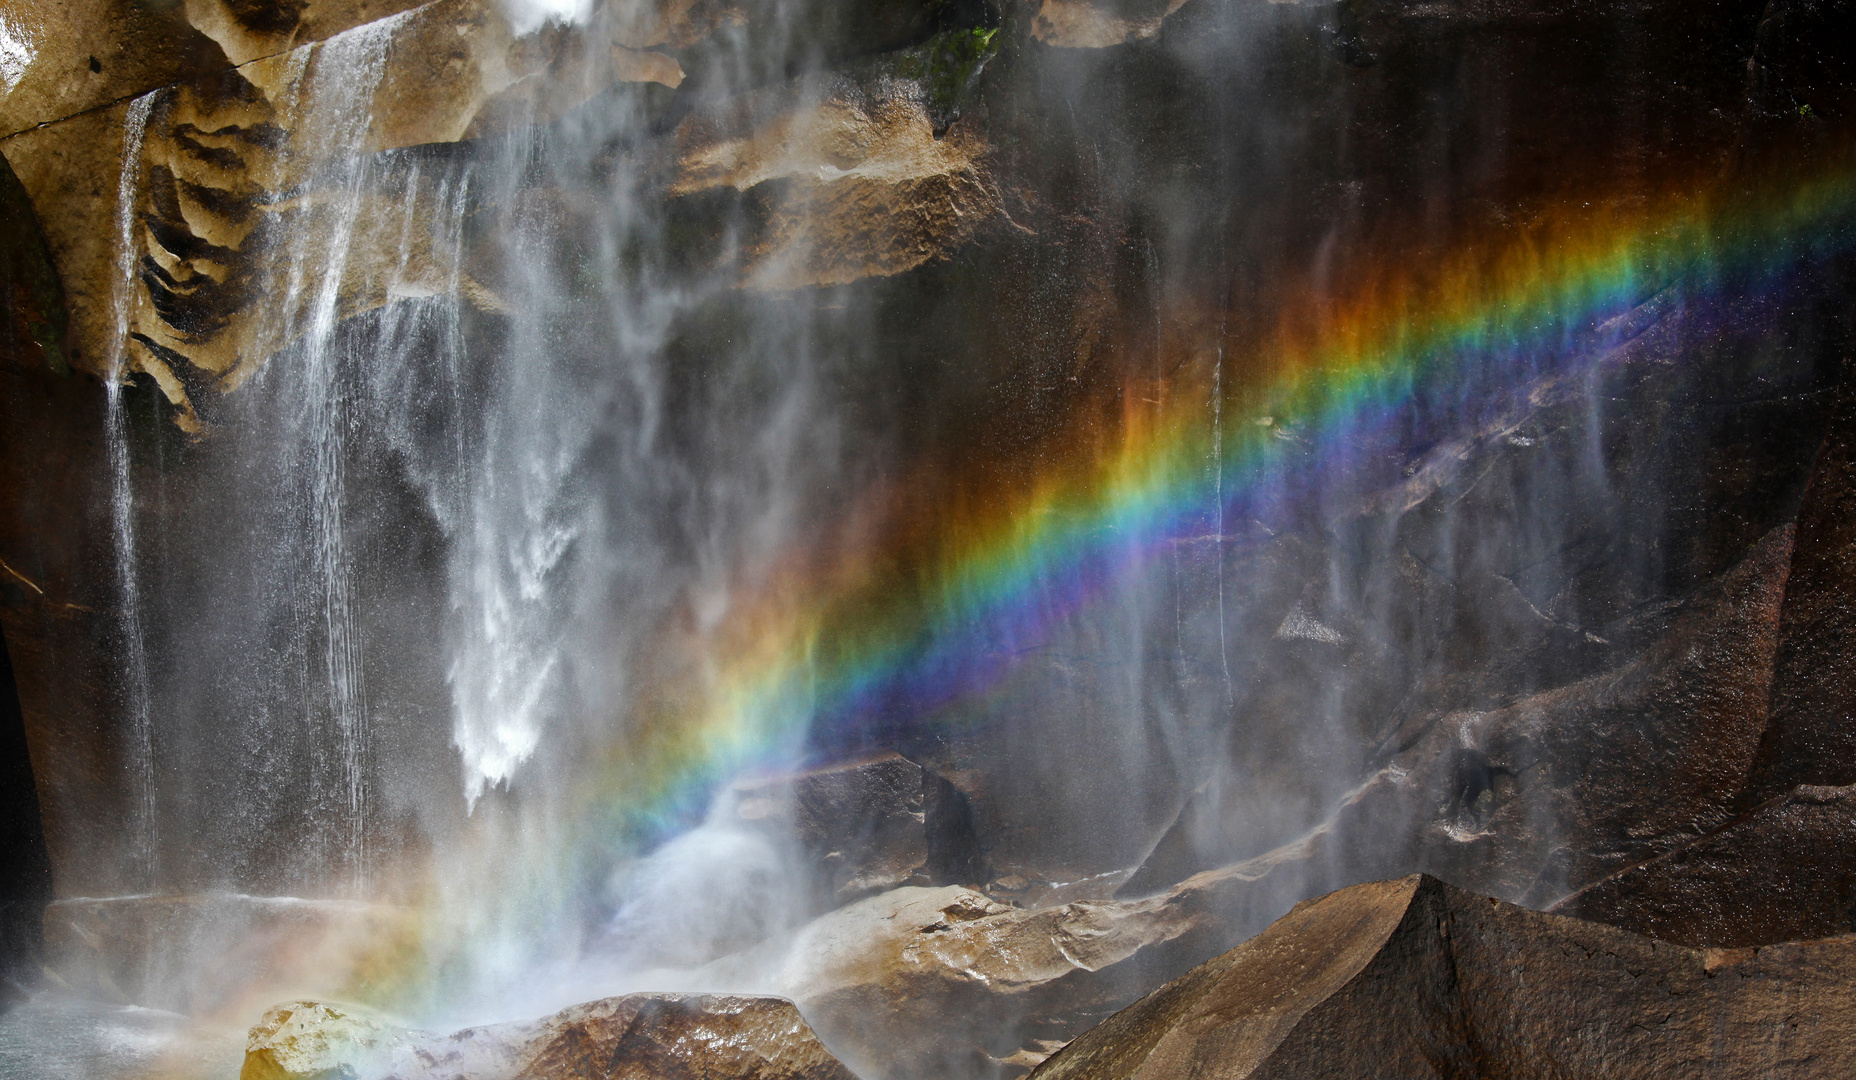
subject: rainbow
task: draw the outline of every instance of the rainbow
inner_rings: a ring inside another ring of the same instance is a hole
[[[741,589],[717,637],[676,637],[672,670],[568,791],[547,793],[549,825],[477,812],[480,868],[407,868],[406,897],[425,912],[423,937],[402,952],[366,942],[356,948],[349,997],[407,1010],[429,1007],[477,975],[495,985],[527,936],[571,937],[613,863],[693,824],[723,783],[880,739],[899,712],[918,724],[960,723],[961,704],[1002,684],[1028,650],[1184,542],[1195,542],[1304,482],[1317,485],[1348,463],[1354,447],[1427,402],[1495,399],[1602,360],[1647,323],[1633,313],[1744,295],[1779,295],[1831,259],[1856,253],[1856,164],[1809,174],[1674,185],[1661,197],[1569,204],[1495,237],[1400,261],[1360,258],[1354,283],[1277,299],[1269,326],[1226,335],[1218,319],[1184,313],[1179,348],[1217,363],[1180,364],[1165,386],[1119,387],[1084,399],[1024,472],[977,467],[907,476],[855,505],[843,523],[784,554]],[[1296,443],[1276,437],[1282,422],[1294,423]]]
[[[1368,277],[1344,294],[1309,295],[1285,306],[1274,328],[1249,346],[1216,340],[1209,347],[1242,352],[1244,378],[1181,379],[1154,402],[1121,392],[1113,424],[1087,424],[1038,457],[1052,464],[1011,491],[951,489],[931,537],[908,532],[892,551],[872,543],[825,566],[799,559],[769,577],[731,623],[694,694],[654,705],[596,782],[599,829],[665,831],[682,825],[717,785],[742,772],[796,760],[808,748],[853,742],[899,704],[924,716],[997,683],[1022,650],[1177,542],[1198,535],[1283,479],[1282,442],[1258,416],[1293,418],[1303,443],[1334,454],[1414,401],[1482,374],[1510,387],[1600,356],[1627,335],[1622,317],[1666,289],[1702,299],[1737,281],[1753,289],[1779,288],[1787,276],[1850,248],[1856,237],[1856,170],[1841,167],[1809,178],[1739,186],[1738,198],[1722,193],[1727,184],[1697,184],[1654,199],[1562,208],[1504,236]]]

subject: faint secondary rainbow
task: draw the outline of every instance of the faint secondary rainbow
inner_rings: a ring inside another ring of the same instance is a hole
[[[1130,393],[1103,405],[1119,415],[1046,450],[1052,464],[1030,482],[1003,490],[953,490],[925,541],[918,526],[898,551],[878,541],[824,565],[796,559],[730,617],[731,630],[686,692],[649,707],[596,784],[597,830],[675,827],[718,784],[747,769],[795,760],[807,744],[842,745],[898,707],[924,716],[993,685],[1012,665],[1013,655],[1168,548],[1282,479],[1281,443],[1261,424],[1241,422],[1264,411],[1290,419],[1317,457],[1343,454],[1350,438],[1391,418],[1415,400],[1477,376],[1511,387],[1602,354],[1616,339],[1606,325],[1673,283],[1686,302],[1706,299],[1734,280],[1751,289],[1777,288],[1786,275],[1856,246],[1856,171],[1846,166],[1810,179],[1759,184],[1753,194],[1728,198],[1705,184],[1625,209],[1568,209],[1488,243],[1465,245],[1417,265],[1381,266],[1340,295],[1307,296],[1286,305],[1275,329],[1250,344],[1204,343],[1243,354],[1218,387],[1220,423],[1213,423],[1208,381],[1183,380],[1149,403]]]

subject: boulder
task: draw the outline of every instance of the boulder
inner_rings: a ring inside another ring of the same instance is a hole
[[[774,830],[796,839],[815,872],[819,904],[829,907],[905,884],[972,884],[984,879],[984,864],[964,796],[944,778],[891,750],[870,756],[792,774],[741,782],[733,789],[735,817],[744,825]]]
[[[334,1076],[353,1076],[355,1064],[382,1058],[414,1036],[408,1029],[365,1007],[303,1000],[273,1006],[249,1032],[240,1080],[306,1080]]]
[[[731,260],[727,269],[749,288],[780,291],[891,276],[940,260],[1003,221],[1001,197],[988,168],[989,146],[981,125],[956,122],[970,82],[980,76],[996,47],[990,32],[952,31],[912,49],[866,61],[820,79],[789,80],[717,99],[684,119],[675,130],[675,166],[666,209],[673,219],[710,237],[716,254]],[[743,221],[743,235],[734,238],[724,224]]]
[[[96,1000],[201,1015],[286,993],[367,987],[383,973],[369,961],[390,965],[418,951],[424,927],[413,909],[351,901],[200,893],[183,895],[64,899],[51,902],[44,916],[47,973],[54,985]]]
[[[1052,1055],[1032,1074],[1040,1080],[1160,1080],[1167,1077],[1498,1076],[1521,1078],[1602,1075],[1645,1077],[1841,1077],[1856,1065],[1856,939],[1842,938],[1745,950],[1695,950],[1674,946],[1600,924],[1527,910],[1462,891],[1428,876],[1361,884],[1299,905],[1262,934],[1162,987]]]
[[[637,994],[576,1005],[539,1020],[469,1028],[442,1036],[413,1030],[352,1006],[300,1000],[275,1007],[250,1032],[241,1080],[306,1080],[336,1075],[368,1080],[590,1080],[627,1076],[668,1080],[857,1080],[819,1042],[791,1002],[769,997]]]
[[[1856,788],[1803,785],[1659,856],[1614,873],[1561,900],[1551,910],[1693,947],[1745,947],[1844,934],[1856,930]]]
[[[826,913],[790,934],[700,968],[691,978],[696,985],[767,988],[795,999],[821,1034],[859,1075],[898,1080],[1018,1074],[1056,1044],[1076,1036],[1139,994],[1235,942],[1233,927],[1259,924],[1259,905],[1274,904],[1264,919],[1296,900],[1303,879],[1287,874],[1261,882],[1257,865],[1248,864],[1200,874],[1160,895],[1134,901],[1078,901],[1031,910],[1000,902],[970,888],[906,886]]]

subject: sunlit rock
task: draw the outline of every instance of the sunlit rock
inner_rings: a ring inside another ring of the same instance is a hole
[[[305,1000],[275,1006],[250,1030],[240,1080],[315,1080],[336,1076],[352,1076],[383,1061],[398,1047],[414,1036],[406,1029],[364,1007]]]
[[[200,430],[199,400],[234,389],[271,355],[307,333],[407,296],[455,295],[493,311],[501,302],[460,265],[456,171],[412,161],[373,162],[382,151],[459,140],[555,117],[616,82],[680,82],[680,71],[670,57],[599,46],[561,28],[518,39],[492,2],[440,0],[404,14],[162,89],[140,103],[121,103],[15,135],[0,144],[30,194],[70,300],[75,366],[101,374],[124,352],[130,369],[151,375],[189,430]],[[130,205],[120,206],[124,169],[133,180]]]
[[[1158,35],[1166,18],[1185,5],[1187,0],[1133,3],[1106,3],[1089,0],[1039,0],[1031,20],[1031,36],[1047,44],[1062,48],[1105,48],[1153,38]]]
[[[381,151],[474,139],[558,118],[618,83],[678,87],[686,75],[676,58],[646,46],[699,39],[716,26],[626,34],[608,18],[585,27],[551,25],[521,38],[489,0],[440,0],[300,47],[256,52],[245,63],[179,79],[143,104],[118,103],[5,139],[2,147],[30,193],[69,296],[77,367],[101,374],[125,354],[131,370],[152,376],[188,431],[202,431],[201,406],[236,388],[274,353],[322,326],[409,296],[454,295],[491,312],[507,310],[458,245],[458,172],[441,161],[378,160]],[[731,188],[755,222],[736,269],[745,285],[780,290],[895,274],[941,257],[995,218],[999,200],[985,173],[985,142],[969,125],[949,131],[958,95],[984,66],[987,40],[947,35],[876,69],[817,86],[786,83],[728,98],[678,128],[670,197]],[[123,169],[132,173],[131,205],[120,206]]]
[[[442,1036],[397,1026],[354,1007],[303,1001],[275,1007],[251,1032],[241,1080],[310,1080],[315,1077],[346,1076],[361,1080],[575,1080],[588,1077],[636,1076],[670,1080],[856,1080],[821,1044],[790,1001],[765,997],[639,994],[576,1005],[539,1020],[469,1028]]]
[[[786,937],[702,968],[695,978],[724,985],[769,983],[796,1000],[823,1036],[860,1075],[902,1080],[987,1074],[1015,1056],[1020,1063],[1079,1033],[1153,985],[1231,943],[1229,908],[1250,883],[1237,875],[1211,873],[1188,881],[1161,896],[1133,902],[1077,902],[1035,910],[1016,908],[971,889],[904,887],[825,914]]]
[[[735,253],[741,282],[754,289],[784,290],[894,275],[946,257],[985,227],[1000,224],[1001,197],[986,167],[989,148],[980,126],[957,122],[956,100],[986,64],[991,36],[960,32],[883,63],[864,64],[818,83],[794,82],[742,94],[684,120],[676,132],[676,173],[669,189],[672,213],[743,216],[746,224]]]
[[[1856,1067],[1856,938],[1745,950],[1694,950],[1676,947],[1603,925],[1525,910],[1458,890],[1431,877],[1415,877],[1360,885],[1299,905],[1257,938],[1190,971],[1061,1049],[1034,1073],[1041,1080],[1121,1080],[1125,1078],[1505,1075],[1757,1076],[1840,1077]]]
[[[293,2],[240,3],[217,0],[164,3],[88,0],[77,2],[13,0],[0,17],[0,136],[65,118],[169,84],[185,81],[315,41],[419,5],[423,0],[313,0]]]

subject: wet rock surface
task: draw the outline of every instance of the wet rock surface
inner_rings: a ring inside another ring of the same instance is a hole
[[[1694,947],[1748,947],[1846,934],[1856,931],[1856,861],[1850,840],[1856,837],[1856,788],[1805,785],[1760,805],[1711,832],[1591,884],[1555,904],[1552,911],[1616,925],[1646,935]]]
[[[576,1005],[539,1020],[466,1029],[444,1036],[411,1030],[359,1007],[303,1000],[276,1006],[251,1030],[241,1080],[299,1080],[336,1075],[383,1080],[587,1080],[622,1077],[724,1080],[855,1080],[852,1074],[823,1048],[791,1002],[776,998],[709,995],[631,995]]]
[[[1848,660],[1856,648],[1856,597],[1850,568],[1856,555],[1856,402],[1847,386],[1839,391],[1834,417],[1823,439],[1798,515],[1796,550],[1787,582],[1771,697],[1771,716],[1748,795],[1753,798],[1770,797],[1799,784],[1840,785],[1856,781],[1856,677]]]
[[[984,857],[974,833],[966,797],[944,778],[891,751],[800,773],[735,784],[734,816],[742,824],[796,840],[815,869],[820,907],[829,908],[902,885],[938,885],[980,882],[984,877]]]
[[[584,255],[617,176],[666,209],[670,280],[729,283],[669,332],[679,380],[717,380],[791,304],[875,358],[825,379],[904,460],[992,456],[998,476],[1028,476],[1045,416],[1114,384],[1128,408],[1213,352],[1211,331],[1270,311],[1272,281],[1325,288],[1329,254],[1363,249],[1421,262],[1440,234],[1498,233],[1517,221],[1646,175],[1821,131],[1848,103],[1835,14],[1809,5],[1409,4],[1286,5],[1037,3],[996,14],[948,4],[675,4],[619,35],[607,21],[520,38],[487,5],[444,1],[342,36],[390,7],[156,8],[98,5],[84,34],[47,31],[43,63],[5,97],[0,151],[22,182],[4,223],[43,232],[45,252],[9,248],[0,587],[62,896],[133,892],[122,702],[112,636],[98,377],[116,360],[117,207],[129,94],[154,87],[131,220],[137,469],[173,481],[143,525],[240,520],[210,492],[248,464],[214,428],[238,425],[237,398],[311,320],[304,279],[351,229],[331,316],[358,336],[402,304],[457,303],[469,333],[497,343],[515,277],[494,252],[515,235]],[[782,985],[861,1072],[900,1079],[1021,1071],[1130,1000],[1321,891],[1423,869],[1506,900],[1571,909],[1684,944],[1740,946],[1843,932],[1850,908],[1844,795],[1806,787],[1856,780],[1849,650],[1852,472],[1847,267],[1833,266],[1773,301],[1748,284],[1713,318],[1676,279],[1596,337],[1583,378],[1498,387],[1446,423],[1363,442],[1344,485],[1207,527],[1100,623],[1024,643],[1016,674],[953,720],[899,703],[876,742],[905,750],[742,792],[741,809],[795,826],[829,910],[790,940],[716,966],[718,977],[789,955]],[[410,833],[458,814],[441,712],[446,675],[407,661],[404,684],[377,681],[382,732],[423,749],[442,795],[380,827]],[[303,880],[314,821],[205,803],[164,811],[180,822],[238,820],[263,839],[226,841],[239,887],[280,889]],[[469,170],[527,132],[600,130],[601,117],[637,121],[562,172],[476,202],[459,195]],[[435,594],[443,546],[391,467],[369,524],[409,569],[368,579],[379,595]],[[144,997],[99,909],[53,910],[69,978],[103,996]],[[1346,917],[1354,952],[1322,969],[1352,987],[1422,903],[1469,918],[1426,885]],[[781,32],[805,28],[739,82],[722,77],[731,35]],[[1746,985],[1778,986],[1796,951],[1715,963]],[[1316,437],[1283,414],[1247,415],[1301,461]],[[161,555],[187,586],[230,557],[217,547]],[[368,416],[356,422],[354,458],[403,454]],[[1313,980],[1284,988],[1315,1021],[1342,991]],[[174,852],[165,871],[191,889],[219,872]],[[601,1046],[620,1022],[588,1015],[561,1028]],[[370,88],[319,80],[369,54]],[[206,671],[262,625],[192,652]],[[201,710],[196,745],[217,748],[228,717]],[[799,53],[829,64],[793,79]],[[1378,1037],[1344,1017],[1333,1032]],[[278,767],[266,784],[308,784]]]
[[[1198,1076],[1495,1075],[1522,1077],[1619,1073],[1650,1077],[1793,1075],[1815,1077],[1843,1076],[1855,1063],[1856,999],[1848,981],[1856,940],[1845,938],[1741,950],[1697,950],[1673,946],[1600,924],[1525,910],[1456,889],[1428,876],[1358,885],[1299,905],[1260,936],[1172,981],[1054,1054],[1034,1074],[1044,1080]]]
[[[1244,937],[1242,927],[1260,926],[1303,895],[1311,879],[1301,867],[1269,877],[1272,861],[1263,859],[1196,875],[1156,896],[1131,901],[1082,900],[1024,909],[972,889],[903,887],[821,915],[792,933],[698,970],[697,982],[772,981],[779,991],[794,998],[821,1034],[859,1075],[910,1078],[1019,1074],[1055,1046],[1082,1033],[1140,993]]]

